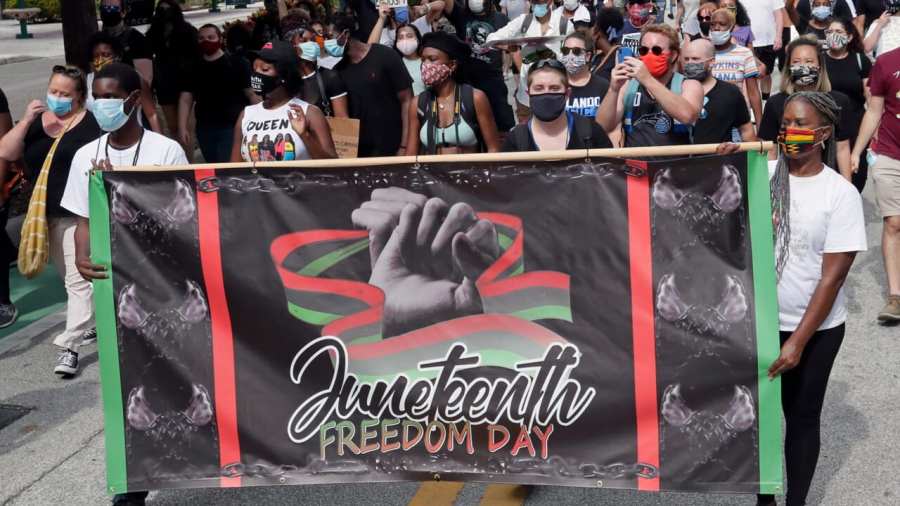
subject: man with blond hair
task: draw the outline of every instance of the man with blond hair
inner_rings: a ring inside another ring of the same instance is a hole
[[[616,132],[621,127],[624,134],[624,146],[629,147],[691,144],[691,128],[699,117],[703,101],[703,88],[697,80],[687,80],[675,70],[680,55],[678,36],[673,28],[664,24],[651,24],[642,29],[638,57],[627,57],[612,70],[610,85],[597,113],[596,120],[609,133]]]

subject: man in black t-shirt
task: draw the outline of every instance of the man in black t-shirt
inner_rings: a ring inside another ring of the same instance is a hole
[[[862,19],[863,30],[860,32],[864,35],[867,32],[871,24],[881,16],[885,10],[885,4],[883,0],[855,0],[856,2],[857,13]]]
[[[198,31],[202,56],[190,74],[185,77],[185,91],[181,91],[178,122],[178,139],[186,150],[191,146],[188,124],[189,114],[195,102],[196,129],[197,141],[206,162],[214,163],[230,161],[236,121],[246,105],[257,102],[259,98],[250,87],[250,65],[247,60],[224,52],[222,34],[217,25],[207,24]]]
[[[497,127],[499,132],[507,132],[516,124],[512,109],[508,102],[508,89],[503,76],[503,52],[496,49],[490,49],[483,47],[489,35],[507,24],[510,20],[503,14],[496,11],[494,3],[490,0],[462,0],[462,1],[450,3],[448,17],[453,24],[458,36],[472,48],[471,59],[467,64],[465,79],[488,96]]]
[[[103,31],[119,40],[123,48],[122,62],[132,66],[138,71],[142,78],[149,83],[153,82],[152,50],[144,35],[136,29],[125,24],[126,9],[121,0],[102,0],[100,4],[100,16]]]
[[[335,21],[335,33],[346,33],[339,39],[339,43],[345,43],[346,48],[342,60],[335,68],[339,73],[349,92],[350,117],[360,119],[360,129],[358,151],[358,157],[393,156],[406,152],[402,141],[406,139],[408,124],[408,108],[413,106],[412,81],[400,56],[396,51],[382,45],[365,43],[369,33],[351,16],[340,16]]]
[[[685,78],[698,80],[702,84],[704,92],[704,103],[700,116],[693,129],[693,143],[698,144],[715,144],[726,142],[754,141],[756,137],[746,100],[738,86],[716,79],[711,72],[711,66],[715,58],[715,48],[708,39],[697,39],[682,47],[682,61]]]

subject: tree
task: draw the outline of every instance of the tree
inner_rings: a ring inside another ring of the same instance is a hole
[[[98,31],[95,0],[66,0],[60,2],[65,53],[65,58],[68,63],[79,67],[85,70],[89,70],[89,60],[87,49],[90,37]]]

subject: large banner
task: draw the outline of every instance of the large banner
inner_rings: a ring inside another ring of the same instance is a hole
[[[413,164],[331,169],[295,167],[94,173],[91,185],[91,238],[94,261],[111,265],[111,278],[95,283],[105,418],[109,491],[211,486],[237,486],[437,479],[639,489],[752,493],[781,491],[780,384],[766,379],[766,369],[779,353],[770,204],[765,156],[753,153],[645,162],[601,158],[538,162]]]

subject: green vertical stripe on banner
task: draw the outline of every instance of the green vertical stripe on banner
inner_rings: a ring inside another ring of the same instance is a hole
[[[783,492],[782,479],[781,389],[780,377],[771,382],[767,375],[768,368],[780,353],[779,330],[772,219],[768,174],[768,164],[767,153],[747,152],[748,193],[755,302],[755,313],[757,344],[759,413],[758,412],[760,494],[775,494]]]
[[[127,491],[127,475],[125,453],[125,430],[122,391],[116,322],[112,271],[108,270],[108,278],[93,281],[96,325],[98,332],[98,348],[101,378],[101,387],[105,422],[104,426],[108,492],[113,493],[121,493]],[[108,199],[100,172],[93,172],[90,179],[89,199],[90,203],[90,238],[92,262],[109,267],[111,263],[110,232],[110,221]]]

